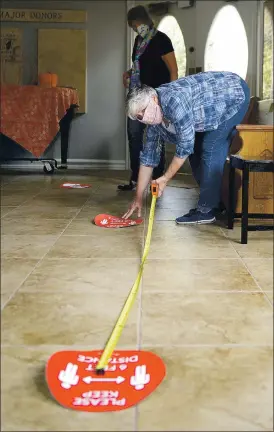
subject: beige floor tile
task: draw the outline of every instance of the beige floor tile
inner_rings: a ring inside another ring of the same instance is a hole
[[[6,197],[11,197],[18,198],[21,194],[21,196],[25,196],[32,197],[34,194],[33,189],[34,185],[32,184],[28,185],[30,186],[26,188],[22,191],[22,189],[15,187],[13,188],[11,187],[12,183],[10,183],[5,186],[1,188],[1,198]]]
[[[13,193],[11,193],[9,192],[6,196],[2,191],[1,194],[1,206],[16,206],[21,205],[24,203],[26,203],[33,199],[33,197],[37,194],[33,193],[30,193],[22,194],[22,192],[17,194]]]
[[[1,403],[2,407],[1,424],[3,431],[92,431],[100,432],[101,431],[132,431],[134,427],[134,408],[114,413],[87,413],[64,409],[53,399],[48,389],[45,379],[45,365],[52,354],[63,349],[57,347],[53,349],[45,347],[34,349],[30,347],[20,348],[6,347],[2,349],[2,356],[1,369],[2,375],[1,384],[2,394]]]
[[[273,258],[273,232],[269,231],[248,232],[248,244],[240,244],[241,235],[239,227],[235,227],[232,231],[228,230],[224,230],[224,231],[230,240],[233,246],[238,253],[242,258]]]
[[[92,174],[92,172],[90,175],[86,175],[72,174],[71,172],[69,173],[64,173],[64,177],[63,175],[62,180],[60,183],[69,182],[80,183],[87,184],[91,184],[91,186],[93,186],[93,182],[97,179],[97,175]]]
[[[1,233],[4,235],[42,235],[58,235],[62,233],[70,221],[58,219],[30,218],[19,218],[17,219],[10,216],[4,219],[1,223]]]
[[[261,288],[265,291],[269,291],[273,290],[273,260],[272,258],[264,259],[266,258],[262,259],[244,259],[244,261],[248,268],[250,272],[257,281]]]
[[[99,348],[103,347],[113,328],[126,299],[125,294],[116,290],[112,293],[100,293],[90,290],[83,292],[39,292],[35,293],[27,292],[17,293],[4,309],[2,313],[1,323],[3,344],[56,345],[90,344]],[[132,346],[136,346],[137,327],[136,327],[138,303],[137,300],[131,312],[126,326],[121,336],[120,343]]]
[[[134,197],[135,192],[133,191],[119,191],[117,188],[120,183],[127,183],[127,181],[123,181],[115,180],[111,182],[108,181],[110,180],[104,181],[97,181],[96,184],[96,188],[94,188],[93,193],[90,198],[91,202],[94,195],[94,198],[105,197],[109,197],[109,198],[114,200],[119,199],[130,199]]]
[[[273,257],[273,241],[269,240],[260,239],[258,238],[255,243],[251,238],[247,245],[237,244],[233,244],[233,245],[237,251],[240,257],[245,258],[269,258]]]
[[[35,187],[35,186],[43,188],[50,188],[57,184],[62,183],[63,173],[60,177],[57,172],[52,176],[36,174],[31,174],[29,173],[25,175],[20,175],[15,177],[10,185],[13,186],[15,190],[16,189],[26,186],[26,188],[31,187]]]
[[[150,397],[143,401],[139,406],[139,418],[138,431],[239,431],[273,431],[273,353],[271,348],[218,348],[206,349],[164,348],[149,349],[160,356],[166,364],[167,372],[165,380]]]
[[[85,204],[85,207],[96,207],[98,206],[102,208],[101,212],[106,213],[113,209],[117,209],[117,213],[122,214],[124,210],[128,208],[131,202],[133,201],[135,194],[134,192],[118,192],[120,191],[105,189],[107,190],[98,190],[94,191]]]
[[[58,236],[47,235],[22,235],[18,236],[8,235],[2,235],[1,240],[1,252],[2,258],[34,258],[41,259],[49,250],[55,242]]]
[[[181,199],[167,198],[163,197],[163,198],[158,199],[156,203],[156,208],[158,212],[161,209],[169,209],[175,211],[176,211],[177,215],[182,214],[187,212],[191,209],[196,207],[197,203],[197,197],[190,199]]]
[[[136,259],[63,259],[65,260],[44,259],[22,286],[20,291],[47,291],[54,292],[63,291],[68,293],[72,291],[78,292],[81,296],[81,290],[87,290],[91,292],[98,292],[100,293],[104,291],[106,296],[113,292],[124,293],[125,297],[135,281],[139,268],[140,260]]]
[[[57,207],[53,205],[47,206],[35,206],[35,202],[32,205],[20,206],[20,208],[14,209],[10,215],[14,218],[31,218],[40,220],[40,218],[47,219],[66,219],[70,220],[76,216],[79,210],[77,207],[69,207],[63,206]]]
[[[190,226],[177,225],[174,220],[168,221],[159,221],[155,220],[153,227],[153,240],[157,237],[165,237],[168,239],[175,237],[176,238],[194,238],[207,237],[213,239],[220,239],[224,240],[225,236],[218,226],[215,224],[202,225]],[[146,224],[146,228],[148,224],[148,215],[147,213]]]
[[[227,239],[223,238],[216,227],[216,236],[190,237],[189,235],[185,238],[178,237],[176,238],[172,236],[170,238],[166,237],[160,237],[152,236],[151,247],[149,257],[152,259],[181,259],[188,258],[186,259],[199,258],[236,258],[237,254]]]
[[[117,191],[119,192],[106,190],[104,191],[95,191],[90,197],[85,206],[103,206],[104,209],[112,208],[112,206],[118,207],[118,211],[123,212],[123,209],[128,207],[133,200],[135,196],[135,192],[125,192]],[[144,203],[145,206],[145,200]]]
[[[38,259],[13,259],[15,258],[7,259],[3,258],[1,261],[1,293],[6,293],[11,295],[14,290],[16,290],[28,275],[34,268],[38,261]]]
[[[62,178],[62,182],[73,182],[77,183],[90,184],[92,190],[97,189],[99,185],[110,187],[117,187],[120,181],[127,181],[128,176],[125,176],[124,173],[116,171],[110,172],[104,172],[100,170],[95,171],[91,172],[86,175],[82,175],[69,173]]]
[[[76,207],[80,209],[85,203],[87,201],[87,197],[81,197],[63,196],[58,194],[55,196],[49,196],[43,195],[45,196],[39,195],[39,196],[32,199],[32,200],[28,201],[28,205],[43,206],[43,207],[48,206],[55,206],[56,208],[65,207]]]
[[[2,259],[1,262],[1,309],[3,309],[15,291],[20,285],[31,271],[34,267],[38,260],[18,259]]]
[[[2,218],[8,214],[12,214],[10,213],[15,210],[17,206],[1,206],[0,204],[0,209],[1,215],[0,213],[1,218]]]
[[[254,280],[240,260],[234,259],[225,260],[213,259],[202,259],[192,260],[187,258],[180,260],[173,259],[159,260],[149,259],[146,264],[143,279],[143,288],[145,292],[158,291],[163,291],[168,292],[177,291],[181,292],[188,291],[195,293],[199,291],[240,291],[242,290],[257,291],[258,287]]]
[[[6,292],[8,291],[2,292],[1,290],[1,311],[5,306],[5,305],[9,300],[11,296],[12,293],[10,292]]]
[[[273,305],[273,291],[265,291],[266,296],[267,296],[272,303]]]
[[[47,185],[40,182],[28,182],[22,181],[24,182],[12,181],[14,182],[9,182],[9,183],[2,186],[2,191],[7,194],[7,192],[12,193],[18,193],[19,191],[24,194],[25,193],[29,194],[30,193],[34,193],[36,194],[43,191],[49,187]]]
[[[273,324],[272,309],[262,293],[253,294],[249,293],[210,293],[203,292],[195,293],[191,292],[177,293],[151,293],[145,292],[142,297],[142,340],[144,344],[161,344],[165,345],[180,344],[259,344],[273,344]]]
[[[180,215],[184,214],[189,212],[189,210],[195,208],[197,204],[197,196],[189,197],[176,197],[178,198],[171,196],[172,197],[167,197],[161,196],[156,202],[156,212],[165,209],[176,212],[177,218],[179,214]],[[149,195],[146,200],[146,204],[148,209],[150,209],[151,205],[151,198]]]
[[[7,184],[11,182],[18,177],[16,176],[18,175],[13,175],[9,172],[4,173],[2,169],[1,171],[1,174],[0,179],[1,185],[3,185]]]
[[[195,184],[190,182],[191,183],[186,183],[176,179],[175,179],[170,182],[168,187],[171,188],[175,189],[190,190],[198,195],[199,193],[199,189],[196,183]]]
[[[155,221],[175,221],[175,219],[183,215],[184,214],[188,213],[191,207],[188,207],[190,206],[183,204],[181,210],[177,209],[173,209],[172,207],[168,208],[158,208],[155,213]]]
[[[51,182],[56,177],[46,175],[42,172],[41,171],[37,172],[30,172],[26,173],[26,171],[16,171],[9,177],[11,177],[13,182],[16,183],[16,182],[19,184],[23,182],[26,183],[43,182],[47,180]]]
[[[132,230],[133,234],[126,235],[126,229],[116,230],[109,230],[101,228],[102,233],[99,238],[98,234],[91,236],[70,236],[62,235],[48,254],[48,258],[130,258],[141,258],[142,252],[142,237],[141,232]],[[116,231],[112,235],[110,232]]]
[[[69,189],[57,187],[55,188],[46,189],[39,194],[39,198],[47,199],[52,200],[75,200],[84,201],[88,199],[92,194],[92,189],[90,188],[78,189]]]
[[[164,191],[163,195],[163,199],[173,199],[171,198],[180,199],[192,199],[192,198],[196,200],[198,191],[196,188],[189,189],[181,187],[173,187],[167,186]],[[175,182],[174,185],[176,184]]]

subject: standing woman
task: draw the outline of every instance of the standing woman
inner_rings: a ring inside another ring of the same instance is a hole
[[[131,69],[123,74],[123,80],[124,86],[131,88],[146,85],[150,87],[156,88],[162,85],[178,79],[178,71],[177,64],[172,43],[168,36],[155,28],[154,24],[147,11],[143,6],[137,6],[129,10],[127,18],[128,24],[138,35],[136,36],[132,55],[133,64]],[[136,187],[140,164],[140,154],[143,148],[143,137],[146,125],[136,120],[127,118],[127,129],[129,145],[131,170],[131,176],[129,184],[119,185],[118,189],[123,191],[134,190]],[[153,179],[159,178],[163,175],[165,167],[165,148],[162,146],[159,165],[153,169]]]

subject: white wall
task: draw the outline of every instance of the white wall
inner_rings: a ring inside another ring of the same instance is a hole
[[[249,0],[242,0],[235,2],[228,3],[221,0],[197,0],[194,7],[183,9],[178,9],[177,5],[173,4],[170,9],[170,13],[175,16],[182,30],[186,46],[188,65],[192,56],[195,57],[196,67],[200,67],[204,68],[204,57],[206,42],[210,28],[216,14],[220,8],[229,4],[235,6],[240,14],[244,24],[247,36],[249,47],[249,59],[247,75],[247,81],[251,89],[253,95],[256,91],[256,69],[257,47],[257,1]],[[191,55],[188,50],[190,46],[195,46],[195,53]],[[233,22],[231,25],[231,31],[233,31]]]
[[[0,2],[2,8],[65,9],[80,9],[88,11],[88,19],[86,24],[52,24],[51,27],[87,28],[87,77],[88,113],[73,121],[70,141],[69,158],[75,160],[89,160],[88,165],[92,159],[93,164],[112,167],[123,168],[125,164],[126,152],[125,123],[125,114],[124,105],[125,93],[122,83],[122,74],[126,68],[126,2],[122,0],[96,1],[35,1],[14,1],[8,0]],[[35,59],[37,48],[35,29],[47,26],[40,23],[3,23],[0,25],[24,27],[24,48],[28,56]],[[54,155],[58,160],[60,157],[60,140],[58,140],[51,149],[47,150],[47,156]],[[26,153],[19,149],[12,156],[19,156]]]

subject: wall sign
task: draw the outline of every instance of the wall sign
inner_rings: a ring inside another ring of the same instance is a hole
[[[1,28],[1,60],[8,61],[12,61],[12,60],[16,61],[21,60],[22,31],[20,29],[14,28]]]
[[[1,27],[1,66],[0,64],[1,72],[1,83],[5,84],[9,84],[22,85],[22,74],[23,70],[22,55],[22,33],[21,29],[13,28]]]
[[[87,15],[86,11],[78,10],[54,10],[24,9],[1,9],[0,14],[0,21],[25,22],[30,22],[59,23],[86,23]]]

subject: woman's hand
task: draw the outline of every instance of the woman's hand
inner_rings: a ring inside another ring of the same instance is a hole
[[[127,219],[137,210],[138,218],[142,217],[141,216],[142,208],[142,199],[135,197],[134,201],[131,204],[128,210],[122,217],[122,218]]]
[[[158,185],[158,197],[161,197],[165,188],[167,184],[167,179],[164,175],[153,181],[151,182]]]

